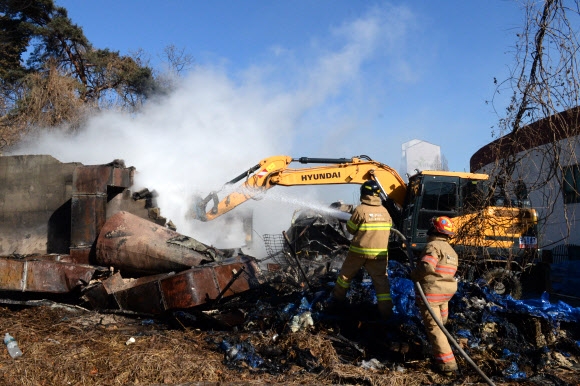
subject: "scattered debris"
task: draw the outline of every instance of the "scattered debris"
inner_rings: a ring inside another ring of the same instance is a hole
[[[363,270],[353,282],[343,310],[327,310],[325,304],[350,243],[341,221],[315,213],[300,213],[287,231],[279,235],[263,235],[268,255],[262,259],[217,249],[178,233],[155,207],[155,193],[148,190],[129,193],[133,170],[117,160],[107,165],[61,164],[46,156],[22,156],[17,160],[0,159],[11,164],[14,181],[36,177],[30,171],[34,163],[50,169],[35,186],[38,196],[28,203],[30,212],[13,204],[11,213],[4,212],[3,232],[11,222],[26,216],[33,227],[28,238],[0,242],[0,302],[6,307],[0,310],[0,327],[15,336],[24,354],[16,362],[7,354],[0,357],[1,381],[6,384],[181,384],[195,382],[376,385],[476,383],[482,379],[459,355],[460,373],[448,380],[432,370],[428,343],[417,308],[413,284],[409,279],[409,263],[391,259],[388,267],[395,307],[392,320],[380,321],[375,307],[376,297],[368,275]],[[551,303],[549,294],[521,300],[499,295],[480,282],[459,281],[459,290],[450,303],[450,320],[446,327],[472,359],[496,384],[541,385],[576,384],[580,371],[580,310],[560,301]],[[61,197],[57,201],[46,200],[50,195]],[[38,211],[41,201],[48,210]]]

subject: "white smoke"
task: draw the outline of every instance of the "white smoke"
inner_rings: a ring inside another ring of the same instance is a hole
[[[197,67],[186,76],[172,95],[148,103],[140,114],[134,116],[113,112],[104,112],[92,118],[82,131],[73,136],[52,131],[25,142],[14,154],[49,154],[63,162],[79,162],[88,165],[108,163],[115,159],[123,159],[126,165],[136,167],[135,191],[145,187],[158,193],[157,202],[163,216],[173,221],[179,232],[218,247],[228,247],[243,244],[244,238],[240,223],[216,219],[207,223],[187,218],[194,195],[204,197],[266,157],[280,155],[341,158],[366,153],[355,150],[361,145],[347,134],[368,111],[358,111],[352,116],[353,106],[364,109],[366,98],[372,97],[360,91],[365,79],[364,67],[376,56],[395,46],[404,36],[405,26],[410,17],[404,8],[374,8],[363,18],[346,22],[327,37],[319,37],[307,52],[278,48],[270,63],[257,64],[242,72],[233,73],[222,67],[207,65]],[[326,205],[339,198],[338,190],[330,196],[320,197],[321,189],[289,188],[280,187],[270,200],[244,203],[243,205],[254,210],[255,234],[279,233],[289,227],[293,210],[304,205]],[[405,67],[405,76],[409,76],[408,67],[395,55],[388,72]],[[343,200],[353,203],[351,191]],[[392,143],[393,149],[399,149],[398,143]]]

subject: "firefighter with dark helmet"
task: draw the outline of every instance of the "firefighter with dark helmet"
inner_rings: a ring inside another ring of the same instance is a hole
[[[444,216],[431,218],[431,226],[428,232],[428,242],[423,250],[417,265],[411,273],[411,279],[419,283],[432,310],[442,324],[447,322],[449,314],[448,303],[457,291],[457,282],[454,276],[457,270],[458,262],[458,256],[449,243],[449,239],[453,237],[456,231],[452,220]],[[432,346],[435,363],[437,370],[447,375],[452,375],[458,368],[452,349],[446,336],[431,315],[427,307],[420,298],[416,299],[429,340]]]
[[[361,204],[356,207],[346,225],[347,231],[353,236],[348,253],[338,275],[331,297],[330,304],[335,309],[344,303],[352,280],[363,266],[366,269],[372,280],[376,294],[379,313],[386,319],[392,315],[393,304],[391,299],[389,279],[387,273],[388,243],[392,222],[391,216],[382,204],[380,187],[376,181],[370,180],[362,184],[360,192]]]

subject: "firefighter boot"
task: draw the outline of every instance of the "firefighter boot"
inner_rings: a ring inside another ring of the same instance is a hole
[[[378,304],[378,309],[382,320],[387,320],[391,318],[393,314],[393,304],[391,300],[388,300],[384,301],[379,301]]]
[[[345,300],[342,300],[331,294],[326,300],[323,305],[323,309],[326,313],[334,315],[338,314],[344,310],[346,302]]]

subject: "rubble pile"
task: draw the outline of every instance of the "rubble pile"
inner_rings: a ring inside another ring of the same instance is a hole
[[[422,369],[430,373],[429,347],[414,300],[413,284],[405,276],[405,268],[395,261],[390,263],[396,317],[386,322],[379,322],[372,300],[373,290],[365,274],[355,284],[349,295],[350,305],[338,315],[326,313],[320,301],[327,296],[333,283],[329,274],[327,286],[294,292],[283,297],[279,294],[252,300],[246,309],[238,300],[234,301],[238,311],[242,308],[245,314],[244,322],[235,327],[237,332],[269,331],[278,338],[301,331],[318,336],[323,335],[332,342],[337,357],[341,363],[368,367],[369,363],[378,363],[380,368],[407,372]],[[580,311],[563,303],[551,304],[545,293],[541,300],[524,301],[506,300],[495,296],[475,283],[462,283],[451,304],[451,316],[448,329],[458,340],[464,349],[491,378],[501,381],[519,381],[528,380],[545,384],[549,373],[555,369],[577,374],[580,369],[578,358],[580,354],[579,329]],[[284,368],[281,363],[288,364],[290,358],[281,355],[282,350],[270,350],[266,353],[277,352],[278,356],[272,357],[267,355],[257,362],[255,357],[249,362],[264,370]],[[461,376],[478,376],[464,359],[457,355],[462,368]],[[305,313],[312,322],[295,325]],[[243,356],[228,357],[228,362],[247,361]],[[229,311],[224,307],[219,318],[224,319]],[[320,367],[311,365],[309,371],[323,371]],[[228,345],[244,343],[231,338]],[[260,348],[253,347],[252,354],[260,353]]]
[[[286,233],[263,236],[268,255],[260,260],[236,250],[220,250],[177,232],[155,207],[154,196],[146,191],[129,194],[134,170],[119,162],[103,165],[62,164],[48,156],[0,157],[10,167],[9,182],[0,193],[13,197],[14,205],[4,208],[0,246],[11,254],[0,256],[0,329],[14,337],[24,355],[14,359],[6,352],[0,356],[0,384],[39,385],[191,384],[191,382],[307,384],[401,385],[482,383],[481,374],[471,367],[470,360],[498,385],[576,385],[580,369],[580,310],[561,302],[551,303],[547,293],[523,301],[491,292],[484,282],[462,281],[450,304],[450,318],[447,328],[470,358],[456,354],[461,372],[447,379],[432,370],[429,345],[418,312],[413,284],[409,279],[410,261],[397,258],[388,262],[395,316],[386,322],[379,319],[372,282],[363,269],[353,282],[344,309],[331,309],[325,304],[348,249],[349,237],[341,221],[318,214],[300,212]],[[33,181],[37,196],[23,200],[11,190],[26,191]]]
[[[390,268],[394,287],[395,317],[387,322],[379,322],[373,298],[374,294],[368,278],[363,273],[353,284],[347,308],[338,313],[327,312],[323,304],[333,281],[333,273],[322,275],[317,283],[302,289],[292,286],[280,287],[267,283],[258,288],[213,304],[156,316],[110,310],[92,311],[83,307],[43,301],[40,307],[13,305],[0,311],[0,327],[16,336],[24,356],[14,361],[6,354],[0,357],[1,379],[7,384],[180,384],[199,381],[236,383],[335,384],[375,385],[481,383],[480,377],[460,355],[456,355],[462,371],[453,379],[444,378],[432,370],[428,344],[414,302],[411,282],[405,278],[406,266],[391,261]],[[497,299],[474,283],[460,283],[460,289],[451,303],[451,318],[447,328],[473,360],[496,385],[571,385],[578,380],[580,351],[579,310],[562,304],[551,304],[546,298],[523,301]]]

